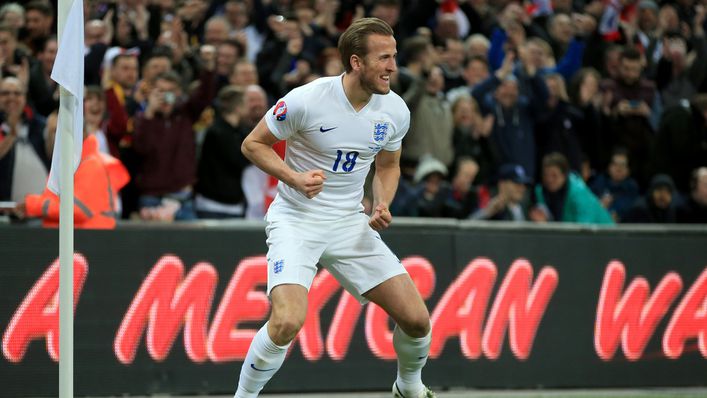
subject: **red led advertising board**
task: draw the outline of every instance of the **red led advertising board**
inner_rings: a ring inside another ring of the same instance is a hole
[[[707,234],[620,233],[616,231],[520,231],[450,229],[392,228],[383,237],[400,257],[427,304],[434,324],[430,358],[424,372],[425,381],[432,386],[490,388],[663,386],[701,386],[707,381],[707,252],[703,249]],[[261,230],[130,229],[107,232],[85,231],[77,232],[74,265],[75,326],[75,392],[80,395],[231,393],[252,337],[268,316],[269,303],[264,291],[267,269],[263,234]],[[310,289],[308,315],[283,367],[266,389],[273,391],[385,390],[396,373],[391,324],[386,314],[375,305],[361,306],[327,271],[320,271]],[[1,375],[10,396],[54,396],[57,390],[58,332],[56,230],[0,229],[2,241],[0,320],[2,339]]]

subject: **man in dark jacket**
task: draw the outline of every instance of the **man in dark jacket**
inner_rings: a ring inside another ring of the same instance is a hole
[[[675,186],[671,177],[665,174],[658,174],[652,178],[649,189],[645,197],[639,199],[629,211],[624,220],[627,223],[676,223],[679,206],[677,202]]]
[[[530,176],[535,175],[536,165],[536,154],[534,128],[538,115],[545,109],[548,98],[548,90],[542,78],[537,74],[537,70],[531,64],[525,64],[522,78],[527,83],[528,92],[519,93],[518,79],[512,74],[515,56],[508,52],[501,68],[492,76],[475,87],[472,94],[478,103],[484,116],[491,114],[495,117],[491,140],[499,152],[500,162],[520,164]]]
[[[217,100],[217,113],[213,123],[206,132],[202,147],[198,170],[198,181],[196,187],[195,207],[199,218],[227,218],[244,217],[246,203],[242,186],[242,174],[245,167],[250,163],[245,157],[240,150],[243,139],[250,132],[250,127],[241,122],[245,112],[243,91],[233,86],[227,86],[220,90]]]
[[[692,223],[707,224],[707,167],[701,167],[696,169],[692,172],[690,181],[691,189],[690,197],[684,207],[678,209],[677,218],[679,223]]]
[[[689,178],[691,171],[699,167],[707,166],[707,94],[697,94],[690,102],[690,107],[676,107],[666,110],[662,117],[653,156],[653,165],[656,172],[666,173],[672,177],[679,191],[689,191]]]

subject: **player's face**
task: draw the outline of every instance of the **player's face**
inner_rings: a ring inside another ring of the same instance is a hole
[[[360,71],[360,82],[362,87],[369,92],[373,94],[387,94],[390,90],[390,80],[391,74],[397,70],[396,59],[397,54],[396,47],[396,40],[391,36],[376,35],[369,35],[367,39],[368,54],[363,58],[363,62]]]

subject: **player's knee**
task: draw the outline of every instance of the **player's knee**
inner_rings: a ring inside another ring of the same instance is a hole
[[[279,345],[285,345],[292,341],[303,325],[304,321],[304,317],[290,316],[280,317],[282,318],[271,319],[269,322],[272,341]]]
[[[408,318],[400,322],[399,326],[407,335],[411,337],[418,338],[426,336],[431,330],[431,326],[429,316],[426,311],[417,315]]]

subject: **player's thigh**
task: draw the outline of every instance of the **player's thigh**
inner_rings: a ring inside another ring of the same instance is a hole
[[[405,333],[413,337],[423,337],[428,333],[430,328],[429,313],[422,298],[413,282],[407,273],[395,276],[385,281],[368,291],[364,293],[364,297],[384,309]]]
[[[266,229],[268,250],[267,257],[267,294],[271,295],[272,290],[277,286],[287,284],[294,284],[302,286],[308,291],[317,271],[316,265],[326,246],[326,240],[322,238],[321,228],[312,223],[296,223],[289,221],[269,221]]]
[[[368,301],[363,294],[396,275],[407,274],[398,257],[385,244],[378,233],[368,226],[368,217],[363,214],[359,214],[340,222],[335,234],[330,237],[332,243],[328,246],[321,259],[321,264],[332,273],[343,287],[362,302]]]

